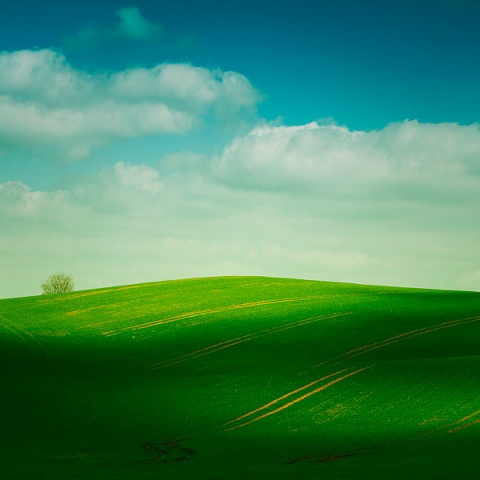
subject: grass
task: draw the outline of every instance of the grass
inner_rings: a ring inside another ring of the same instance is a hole
[[[0,301],[0,363],[2,371],[0,470],[4,479],[37,479],[302,478],[355,479],[369,478],[478,479],[480,428],[480,293],[407,289],[258,277],[220,277],[155,283]]]

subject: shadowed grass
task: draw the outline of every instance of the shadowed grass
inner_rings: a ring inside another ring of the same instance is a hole
[[[119,478],[408,478],[474,478],[480,467],[475,445],[480,441],[480,293],[408,289],[256,277],[223,277],[155,283],[0,301],[0,363],[2,370],[2,434],[0,438],[0,463],[8,479]]]

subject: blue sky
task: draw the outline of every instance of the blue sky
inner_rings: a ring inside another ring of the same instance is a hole
[[[478,83],[480,68],[477,58],[479,53],[478,24],[480,5],[474,1],[443,0],[435,1],[344,0],[336,2],[321,1],[215,0],[164,2],[136,2],[136,6],[144,17],[160,28],[160,34],[144,41],[127,38],[107,39],[107,31],[119,23],[118,11],[131,4],[117,1],[85,2],[74,4],[49,0],[43,2],[19,1],[2,7],[2,49],[53,48],[63,50],[73,65],[86,69],[116,70],[139,65],[149,66],[164,62],[187,62],[201,66],[241,72],[266,96],[259,112],[267,119],[282,117],[289,123],[305,123],[319,118],[332,117],[339,123],[362,129],[382,128],[387,123],[408,118],[426,122],[452,121],[467,124],[477,121],[480,98]],[[97,31],[97,42],[77,38],[89,27]],[[76,37],[78,46],[72,46]]]
[[[255,274],[430,287],[480,289],[479,240],[480,67],[478,30],[480,3],[468,0],[338,1],[215,0],[164,2],[87,1],[74,4],[57,1],[19,1],[0,7],[0,218],[3,271],[0,297],[35,294],[50,270],[71,272],[80,288],[191,276]]]

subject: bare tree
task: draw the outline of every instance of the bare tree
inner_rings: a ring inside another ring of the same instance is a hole
[[[50,275],[47,279],[41,286],[43,294],[54,294],[59,293],[70,292],[74,290],[74,283],[73,279],[71,275],[67,275],[63,273],[57,273]]]

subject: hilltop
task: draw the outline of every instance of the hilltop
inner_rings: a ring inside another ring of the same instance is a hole
[[[2,429],[0,444],[0,466],[6,479],[34,479],[285,478],[370,479],[374,478],[473,479],[479,472],[478,447],[480,434],[480,293],[385,287],[261,277],[215,277],[123,286],[55,295],[0,300],[0,360],[2,367]]]

